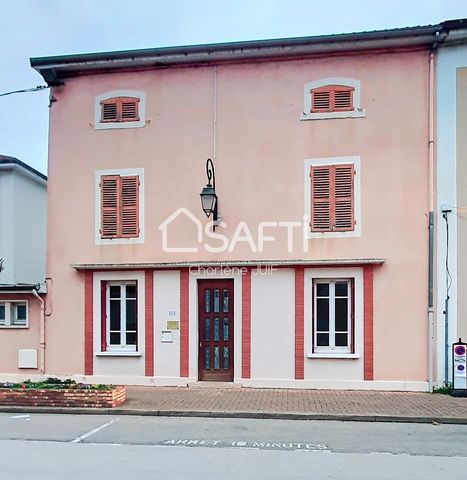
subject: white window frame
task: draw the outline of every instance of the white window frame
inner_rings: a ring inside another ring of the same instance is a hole
[[[94,102],[94,126],[95,130],[116,129],[139,128],[144,127],[146,122],[145,118],[146,96],[144,92],[131,90],[117,90],[113,91],[109,91],[96,96]],[[101,102],[114,97],[131,97],[139,99],[138,106],[138,112],[139,120],[135,121],[121,122],[101,122]]]
[[[0,329],[10,329],[12,328],[25,329],[29,328],[29,304],[28,300],[17,300],[11,299],[13,300],[1,300],[0,304],[5,305],[5,324],[0,324]],[[26,322],[24,325],[20,325],[13,323],[14,319],[14,313],[13,311],[16,304],[26,304]]]
[[[110,245],[127,244],[144,243],[144,168],[126,168],[124,169],[113,169],[99,170],[95,171],[95,245]],[[100,184],[102,176],[112,176],[117,175],[122,177],[127,176],[139,176],[139,233],[138,237],[126,238],[101,238],[101,195]]]
[[[360,100],[360,81],[358,80],[344,77],[332,77],[306,83],[304,86],[304,105],[303,112],[300,117],[300,120],[318,120],[331,119],[354,118],[364,118],[366,115],[366,111],[361,109]],[[353,110],[348,111],[326,112],[311,112],[311,90],[322,87],[334,85],[353,88]]]
[[[136,332],[137,345],[126,345],[126,336],[127,332],[126,327],[126,296],[122,298],[122,290],[126,291],[126,289],[122,289],[123,286],[132,285],[136,285],[136,290],[138,293],[138,282],[135,280],[126,280],[124,281],[111,281],[106,283],[106,337],[107,351],[112,352],[119,352],[123,351],[128,352],[138,352],[138,331],[139,327],[138,316],[138,294],[134,299],[136,306]],[[121,342],[120,345],[110,345],[110,286],[120,286],[120,338]]]
[[[312,287],[313,289],[313,337],[312,339],[313,353],[320,354],[352,354],[352,345],[354,333],[353,331],[352,312],[353,299],[352,298],[352,278],[324,278],[322,279],[314,279]],[[347,347],[335,346],[335,283],[347,283],[348,314],[347,317],[347,332],[342,332],[347,334]],[[329,284],[329,340],[330,346],[318,346],[317,343],[317,284]]]
[[[345,157],[333,157],[305,159],[304,164],[304,221],[309,223],[311,218],[311,187],[310,170],[312,166],[329,166],[343,164],[353,164],[355,173],[354,178],[354,217],[355,223],[354,230],[334,232],[312,232],[310,227],[304,228],[305,238],[309,239],[324,238],[334,238],[357,237],[361,237],[361,179],[360,156],[347,156]]]

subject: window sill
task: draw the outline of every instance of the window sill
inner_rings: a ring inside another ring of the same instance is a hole
[[[355,110],[357,111],[334,112],[308,113],[310,114],[301,113],[300,120],[318,120],[333,119],[356,118],[362,118],[366,117],[366,110]]]
[[[28,325],[1,325],[0,327],[0,331],[2,329],[25,329],[29,328]]]
[[[312,359],[358,359],[360,358],[360,354],[352,353],[354,354],[348,353],[309,353],[308,355],[307,353],[307,358]]]
[[[141,357],[142,355],[140,352],[122,351],[121,352],[117,351],[108,351],[104,352],[99,352],[95,353],[95,356],[102,357],[108,357],[106,356],[113,357]]]

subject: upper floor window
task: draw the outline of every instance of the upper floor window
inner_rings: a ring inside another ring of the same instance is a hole
[[[96,172],[96,231],[96,243],[100,244],[107,243],[143,243],[142,224],[143,215],[142,194],[143,169],[121,169]]]
[[[360,108],[360,82],[356,80],[344,78],[328,78],[317,81],[308,83],[304,86],[304,109],[300,119],[305,120],[339,118],[356,118],[365,116],[365,111]]]
[[[308,237],[312,238],[352,236],[360,236],[360,163],[358,157],[338,157],[334,158],[312,159],[305,162],[306,179],[305,192],[305,213],[310,223]]]
[[[95,129],[130,128],[136,128],[145,126],[145,94],[142,92],[122,90],[123,91],[113,91],[98,95],[95,99]]]

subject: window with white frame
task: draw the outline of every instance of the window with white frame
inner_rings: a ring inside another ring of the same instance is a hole
[[[28,327],[28,301],[5,301],[0,303],[0,327],[7,327],[11,328],[20,327]]]
[[[130,90],[117,90],[103,93],[95,97],[94,114],[94,128],[97,130],[121,128],[140,128],[145,126],[145,92]]]
[[[137,340],[138,334],[137,290],[137,281],[127,281],[125,282],[103,282],[103,295],[105,295],[105,312],[103,312],[105,323],[103,330],[102,349],[104,351],[129,351],[136,352],[138,348]]]
[[[353,353],[353,315],[353,279],[335,279],[333,280],[325,279],[323,280],[315,280],[313,286],[313,353]]]

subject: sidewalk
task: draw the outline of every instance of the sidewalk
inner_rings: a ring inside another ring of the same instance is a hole
[[[403,392],[317,390],[233,388],[160,387],[147,387],[129,386],[127,390],[127,400],[119,407],[112,409],[24,407],[0,407],[0,412],[22,412],[84,414],[142,415],[163,416],[185,416],[231,418],[265,418],[288,419],[324,420],[383,421],[389,422],[446,423],[467,424],[467,398],[454,398],[449,395]]]
[[[127,401],[118,408],[114,409],[114,413],[175,416],[191,416],[308,419],[422,422],[462,423],[467,425],[467,398],[456,398],[446,395],[422,393],[397,392],[356,391],[229,388],[151,387],[127,387]]]

